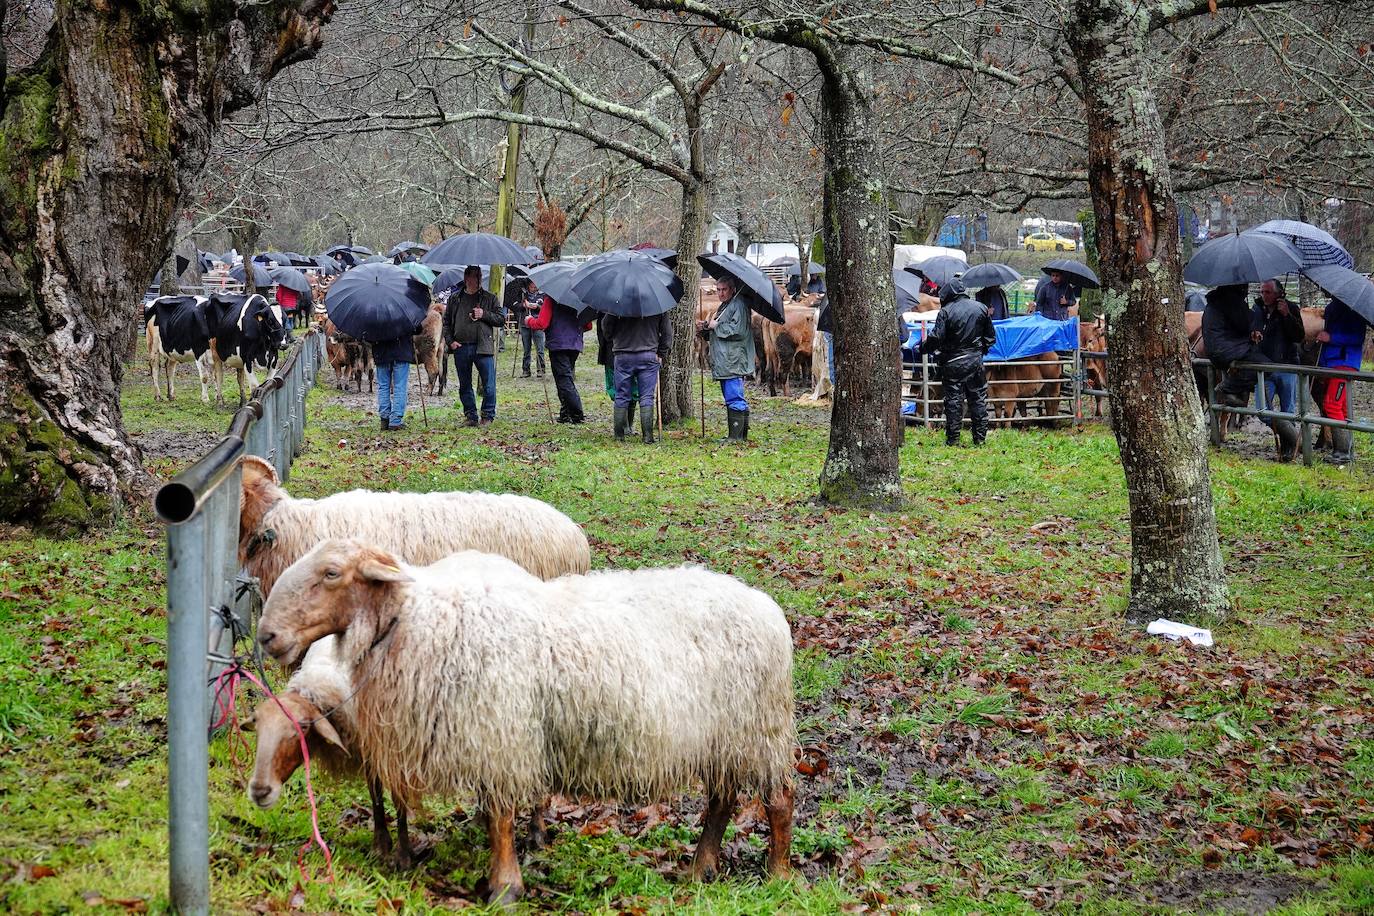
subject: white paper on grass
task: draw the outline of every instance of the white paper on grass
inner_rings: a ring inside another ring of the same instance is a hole
[[[1147,625],[1147,633],[1153,635],[1159,635],[1173,640],[1186,639],[1195,645],[1209,647],[1213,645],[1213,639],[1210,630],[1189,625],[1165,619],[1159,618]]]

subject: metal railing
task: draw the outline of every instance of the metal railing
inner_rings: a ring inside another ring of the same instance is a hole
[[[240,457],[252,454],[270,461],[283,481],[303,445],[306,395],[313,386],[324,355],[324,336],[313,328],[297,341],[273,375],[255,389],[247,404],[237,411],[226,434],[209,452],[158,490],[154,503],[159,518],[167,525],[169,886],[172,910],[184,914],[209,913],[209,727],[213,698],[207,688],[212,675],[231,660],[234,631],[247,632],[248,602],[237,587],[237,554],[241,486]]]
[[[1253,406],[1253,393],[1246,406],[1233,406],[1218,403],[1216,397],[1217,371],[1209,359],[1192,358],[1193,367],[1205,371],[1207,386],[1207,401],[1211,439],[1213,446],[1222,445],[1221,414],[1232,414],[1258,417],[1262,419],[1280,419],[1299,424],[1300,446],[1304,465],[1311,466],[1314,462],[1312,451],[1312,427],[1322,427],[1374,434],[1374,425],[1353,420],[1338,420],[1325,417],[1314,411],[1308,379],[1339,379],[1348,382],[1374,383],[1374,372],[1343,370],[1289,364],[1237,362],[1231,368],[1257,373],[1256,391],[1265,391],[1265,375],[1289,373],[1299,376],[1294,413]],[[1354,402],[1347,393],[1347,405]]]
[[[1053,361],[1024,359],[1005,361],[985,361],[985,368],[988,372],[990,423],[1023,423],[1062,420],[1081,422],[1081,395],[1090,392],[1083,387],[1083,369],[1080,350],[1060,352]],[[943,423],[943,396],[932,392],[941,382],[932,376],[937,364],[930,360],[929,354],[922,353],[916,361],[905,361],[902,372],[903,402],[915,404],[915,414],[904,414],[908,422],[929,425]],[[1027,396],[992,394],[1001,384],[1014,384],[1014,380],[994,379],[993,372],[1003,366],[1058,366],[1060,378],[1044,380],[1044,384],[1057,384],[1061,389],[1048,393],[1037,393]],[[1069,409],[1031,416],[1029,411],[1018,414],[1018,408],[1034,403],[1042,404],[1050,400],[1061,406],[1068,401]],[[998,406],[1005,407],[1009,417],[997,418]],[[966,415],[965,422],[972,422]]]

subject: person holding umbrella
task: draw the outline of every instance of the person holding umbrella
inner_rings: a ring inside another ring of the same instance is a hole
[[[1064,272],[1060,270],[1053,270],[1048,275],[1048,280],[1040,284],[1036,289],[1033,310],[1044,317],[1058,321],[1063,321],[1071,317],[1069,310],[1077,304],[1078,297],[1076,289],[1069,282]]]
[[[748,303],[739,292],[738,281],[730,275],[725,275],[717,279],[717,289],[720,305],[712,318],[698,321],[698,332],[708,338],[708,359],[713,379],[719,382],[727,411],[728,423],[728,441],[747,441],[749,426],[749,410],[744,391],[744,377],[754,374],[756,356]]]
[[[464,269],[462,286],[450,294],[444,317],[444,339],[446,347],[454,356],[455,370],[458,376],[460,400],[463,407],[466,427],[488,426],[494,421],[496,409],[495,330],[504,324],[504,310],[493,294],[481,286],[481,268],[473,263]],[[482,385],[481,417],[480,422],[473,387],[472,372],[475,367]]]
[[[1324,330],[1317,335],[1317,339],[1322,345],[1318,361],[1319,367],[1357,371],[1361,362],[1367,327],[1366,321],[1341,299],[1333,298],[1324,309]],[[1320,380],[1319,409],[1324,417],[1346,421],[1350,420],[1349,403],[1350,380],[1345,377]],[[1350,464],[1354,459],[1352,430],[1332,428],[1331,432],[1333,447],[1330,462],[1342,466]]]
[[[1240,283],[1220,286],[1208,293],[1202,320],[1203,337],[1209,360],[1226,375],[1216,387],[1217,400],[1224,406],[1244,407],[1249,404],[1257,388],[1256,372],[1231,368],[1237,362],[1270,363],[1274,361],[1260,347],[1264,331],[1256,327],[1247,300],[1248,285]],[[1289,421],[1277,417],[1266,421],[1278,438],[1278,456],[1281,461],[1290,461],[1294,456],[1299,444],[1298,432]]]
[[[614,357],[615,400],[614,407],[615,438],[623,442],[628,432],[633,387],[637,384],[642,442],[649,444],[655,443],[655,398],[662,361],[670,354],[673,338],[672,324],[667,311],[653,316],[639,317],[606,316],[603,323],[604,332],[611,339]]]
[[[558,423],[582,424],[585,418],[582,402],[575,383],[576,362],[584,347],[584,334],[592,325],[579,320],[577,311],[557,301],[549,294],[545,292],[539,314],[525,318],[525,327],[547,337],[550,364],[560,405]]]

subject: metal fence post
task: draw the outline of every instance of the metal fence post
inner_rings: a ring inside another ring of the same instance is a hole
[[[204,687],[206,664],[208,589],[205,554],[207,515],[198,512],[185,522],[169,527],[167,558],[168,618],[167,646],[169,777],[169,886],[172,908],[180,914],[207,914],[209,910],[209,811],[207,726]]]
[[[1297,386],[1297,407],[1299,419],[1301,451],[1304,465],[1310,468],[1313,464],[1312,445],[1312,429],[1307,420],[1310,408],[1309,401],[1309,388],[1306,379],[1300,378]]]
[[[1206,364],[1207,399],[1208,418],[1212,445],[1219,448],[1221,444],[1221,435],[1219,418],[1215,398],[1215,374],[1213,364],[1208,360]]]
[[[1082,421],[1082,413],[1081,404],[1083,375],[1082,370],[1081,353],[1079,349],[1073,350],[1072,368],[1073,380],[1072,395],[1074,422],[1075,427],[1081,427]]]

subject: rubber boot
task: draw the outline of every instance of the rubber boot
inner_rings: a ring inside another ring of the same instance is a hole
[[[1333,429],[1331,430],[1333,446],[1331,454],[1328,459],[1331,463],[1338,465],[1346,465],[1352,463],[1354,458],[1353,443],[1353,432],[1348,429]]]
[[[746,441],[748,432],[749,412],[727,408],[728,436],[728,441]]]
[[[1278,449],[1278,460],[1282,462],[1289,462],[1293,460],[1300,444],[1297,430],[1289,420],[1276,418],[1271,421],[1273,429],[1279,440]]]
[[[626,436],[626,432],[629,427],[628,412],[628,408],[616,407],[614,410],[614,432],[616,441],[624,441]]]
[[[638,406],[638,401],[634,400],[631,400],[627,408],[627,414],[626,429],[629,430],[634,428],[636,409]]]
[[[640,421],[642,440],[645,444],[652,444],[656,441],[655,434],[654,413],[641,410]]]

